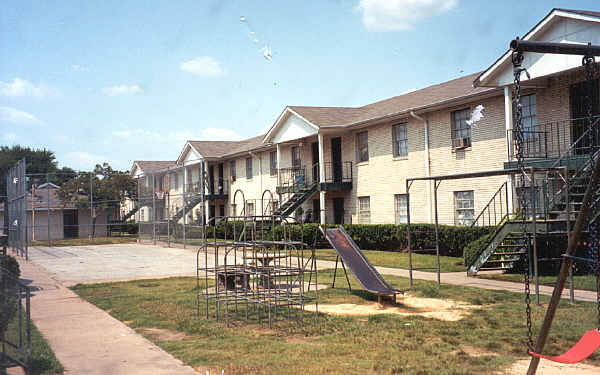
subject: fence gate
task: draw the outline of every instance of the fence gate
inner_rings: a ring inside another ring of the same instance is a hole
[[[8,246],[19,255],[28,259],[27,236],[27,192],[26,169],[26,161],[23,159],[10,169],[7,176],[8,227]]]

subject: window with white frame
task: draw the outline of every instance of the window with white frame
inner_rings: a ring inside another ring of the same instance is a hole
[[[291,153],[292,167],[295,168],[300,168],[301,166],[301,160],[300,147],[298,146],[293,146],[291,149]]]
[[[369,161],[368,142],[368,131],[364,131],[356,134],[357,163]]]
[[[358,211],[359,219],[359,223],[362,224],[370,224],[370,197],[366,196],[368,197],[358,197],[359,203],[359,213]]]
[[[230,177],[232,182],[236,180],[236,161],[234,160],[230,160],[230,167],[229,165],[230,171]]]
[[[521,97],[522,111],[522,124],[524,132],[524,138],[535,138],[536,124],[536,94],[529,94]]]
[[[467,226],[472,224],[474,220],[474,191],[470,190],[471,191],[458,191],[454,192],[455,219],[455,225],[463,225]]]
[[[451,133],[452,145],[453,149],[469,147],[471,146],[471,126],[466,122],[470,119],[471,112],[469,108],[465,109],[451,112]]]
[[[395,194],[394,197],[395,224],[404,224],[408,222],[408,196],[405,194]]]
[[[270,175],[273,176],[277,175],[277,151],[271,151],[270,154]]]
[[[248,179],[252,179],[253,175],[252,162],[252,157],[248,157],[247,159],[246,157],[246,178]]]
[[[403,123],[401,124],[397,124],[392,126],[393,151],[393,157],[408,157],[408,146],[407,123]]]

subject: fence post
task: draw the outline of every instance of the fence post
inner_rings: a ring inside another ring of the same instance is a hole
[[[155,174],[153,174],[152,177],[152,210],[153,240],[153,244],[156,245],[156,203],[155,199],[156,193],[156,189]]]
[[[48,246],[50,247],[52,246],[51,239],[51,229],[50,208],[50,190],[49,179],[49,175],[50,174],[46,173],[46,182],[47,202],[47,236]],[[36,223],[32,223],[34,228]]]
[[[93,216],[94,218],[93,199],[93,173],[90,173],[90,222],[89,233],[90,243],[93,239],[94,225]]]

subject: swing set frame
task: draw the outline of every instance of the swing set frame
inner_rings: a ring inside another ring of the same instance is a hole
[[[537,354],[543,352],[568,275],[575,258],[575,252],[580,240],[583,229],[588,217],[594,192],[594,187],[600,184],[600,160],[596,160],[590,180],[585,192],[581,208],[568,241],[568,248],[563,257],[558,277],[534,350],[530,352],[532,358],[527,373],[529,375],[535,375],[541,358],[560,361],[559,357],[550,357]],[[510,43],[510,48],[513,52],[513,65],[517,95],[515,101],[518,108],[520,104],[520,96],[519,87],[521,73],[525,72],[529,76],[526,70],[520,66],[525,52],[572,55],[583,55],[582,65],[587,69],[587,80],[594,79],[595,56],[600,56],[600,46],[563,43],[554,43],[530,41],[525,41],[517,38]],[[579,343],[583,342],[585,337],[589,337],[600,329],[600,325],[596,330],[589,331]],[[521,118],[516,115],[517,129],[522,130],[520,124]],[[580,350],[577,345],[563,355]],[[528,327],[530,330],[530,311],[528,300]],[[529,281],[527,277],[526,284],[526,293],[529,292]],[[591,107],[588,113],[591,117]],[[600,311],[600,299],[598,301]],[[524,169],[521,173],[525,173]],[[598,290],[599,298],[600,290]]]

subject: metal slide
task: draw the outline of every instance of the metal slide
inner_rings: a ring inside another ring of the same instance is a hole
[[[337,251],[342,260],[362,286],[368,291],[379,296],[395,296],[404,292],[390,286],[383,278],[368,260],[363,253],[342,226],[324,229],[321,225],[319,228],[333,248]]]

